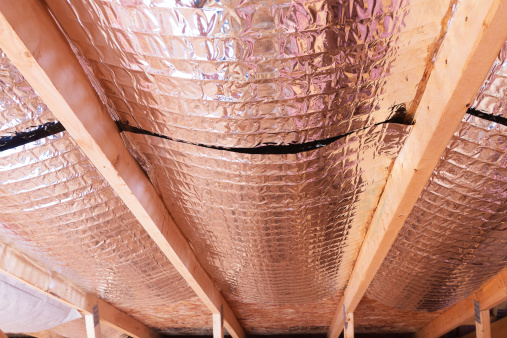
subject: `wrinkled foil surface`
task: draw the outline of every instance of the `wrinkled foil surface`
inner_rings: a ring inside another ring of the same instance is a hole
[[[58,20],[93,71],[121,121],[148,131],[197,144],[246,148],[266,144],[302,143],[337,136],[387,120],[392,115],[388,107],[381,108],[381,102],[388,92],[385,87],[400,47],[398,40],[405,24],[404,19],[409,11],[409,1],[399,0],[294,1],[284,0],[169,1],[51,0],[50,4]],[[418,79],[410,84],[415,89]]]
[[[200,301],[195,301],[195,295],[131,213],[67,133],[63,132],[0,152],[0,242],[9,244],[52,271],[72,281],[88,292],[95,294],[145,323],[161,329],[174,325],[182,330],[201,332],[210,326],[209,312]],[[0,131],[2,136],[35,129],[40,124],[57,121],[55,117],[6,56],[0,52]],[[199,320],[190,319],[190,314]]]
[[[473,102],[472,107],[492,115],[507,117],[507,41],[502,48],[489,73],[484,83]]]
[[[285,304],[310,302],[333,295],[344,286],[355,261],[369,219],[377,204],[392,162],[398,153],[410,127],[396,124],[382,124],[349,135],[321,148],[295,154],[249,154],[206,148],[146,135],[127,133],[132,148],[140,162],[144,164],[151,179],[160,192],[174,219],[190,242],[200,261],[226,296],[252,303]]]
[[[149,308],[177,302],[192,297],[193,293],[127,208],[69,136],[65,132],[23,146],[0,152],[0,237],[2,241],[12,245],[90,292],[96,293],[107,301],[137,310],[144,308],[149,314]]]
[[[12,63],[6,56],[4,52],[0,48],[0,136],[9,136],[17,132],[29,131],[34,129],[38,126],[50,122],[56,122],[56,118],[51,113],[45,104]]]
[[[484,120],[470,115],[466,115],[439,162],[369,289],[367,295],[387,305],[406,310],[435,311],[451,305],[467,297],[485,282],[507,266],[507,126]]]

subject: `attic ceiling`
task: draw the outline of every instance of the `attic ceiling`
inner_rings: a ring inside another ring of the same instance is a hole
[[[65,38],[61,39],[86,76],[86,81],[110,122],[107,133],[121,135],[121,146],[129,151],[189,245],[192,254],[246,334],[327,333],[347,287],[395,163],[418,120],[413,117],[459,3],[433,0],[257,1],[198,1],[32,0]],[[58,276],[86,294],[93,294],[156,332],[163,334],[211,334],[213,325],[210,306],[160,244],[133,209],[75,136],[66,121],[61,122],[11,58],[0,52],[0,247],[39,265],[47,278]],[[507,131],[507,65],[505,44],[439,161],[360,304],[354,312],[356,332],[415,332],[449,307],[461,301],[506,267]],[[74,321],[57,331],[63,336],[82,329],[84,322]]]

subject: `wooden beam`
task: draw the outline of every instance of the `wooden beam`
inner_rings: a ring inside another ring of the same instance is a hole
[[[217,314],[213,314],[213,338],[224,338],[223,318],[222,312]]]
[[[382,263],[410,212],[416,202],[473,98],[482,84],[502,45],[507,39],[507,0],[463,0],[460,1],[441,47],[420,102],[415,112],[415,124],[394,165],[372,220],[349,281],[331,324],[328,335],[336,338],[343,329],[343,306],[349,311],[354,311]]]
[[[100,321],[110,326],[119,331],[133,337],[144,338],[159,338],[161,336],[140,322],[126,314],[94,295],[85,293],[74,285],[64,279],[60,276],[51,273],[46,269],[33,262],[10,247],[0,243],[0,272],[5,274],[21,282],[36,291],[46,295],[64,304],[74,308],[85,314],[92,314],[94,305],[98,304],[101,315]]]
[[[476,337],[479,338],[491,338],[491,325],[490,321],[491,321],[489,308],[486,310],[481,310],[479,316],[480,314],[480,322],[478,321],[475,322],[476,330]]]
[[[437,338],[465,323],[474,317],[474,300],[476,300],[481,304],[481,308],[486,310],[490,309],[507,300],[507,268],[485,284],[466,299],[456,304],[445,311],[438,317],[433,320],[417,332],[417,338]]]
[[[346,313],[344,329],[344,338],[354,338],[354,320],[353,313]]]
[[[244,337],[244,332],[233,312],[219,291],[211,278],[198,261],[187,240],[176,225],[159,195],[143,170],[126,148],[113,120],[100,100],[64,36],[42,2],[38,0],[1,0],[0,5],[0,47],[44,101],[118,195],[132,212],[150,236],[212,313],[219,313],[223,305],[225,326],[230,334],[235,337]]]
[[[491,324],[491,338],[503,338],[507,337],[507,317],[502,318],[496,321]],[[472,332],[464,336],[463,338],[476,338],[476,332]]]
[[[100,325],[96,325],[95,319],[93,314],[86,314],[85,317],[85,324],[86,328],[87,338],[101,338],[101,336]]]

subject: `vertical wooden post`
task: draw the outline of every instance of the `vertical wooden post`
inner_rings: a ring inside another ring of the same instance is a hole
[[[86,314],[85,317],[86,330],[87,334],[87,338],[101,338],[100,324],[98,308],[98,304],[97,304],[93,306],[93,310],[92,314]]]
[[[221,313],[213,313],[213,338],[224,338],[224,325],[223,327],[224,322],[223,309],[223,305],[221,305],[220,312]]]
[[[354,338],[354,322],[353,313],[346,313],[345,319],[344,332],[344,338]]]
[[[490,315],[490,311],[488,310],[481,310],[480,313],[480,322],[476,320],[476,338],[491,338],[491,332]]]

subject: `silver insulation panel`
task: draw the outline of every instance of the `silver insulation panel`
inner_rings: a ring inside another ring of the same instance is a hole
[[[175,315],[193,313],[198,319],[203,312],[209,316],[204,306],[195,306],[194,293],[116,194],[67,133],[64,132],[0,152],[0,241],[14,247],[40,263],[54,273],[60,274],[88,292],[93,293],[149,325],[161,329],[174,324],[183,331],[191,321],[174,320]],[[50,111],[7,58],[0,52],[1,58],[1,130],[7,134],[17,131],[25,131],[38,124],[56,120]],[[198,327],[207,327],[209,323],[202,319]]]
[[[377,204],[393,161],[411,127],[394,124],[382,124],[349,135],[321,148],[294,154],[249,154],[206,148],[145,135],[130,133],[126,135],[136,155],[145,166],[152,181],[159,190],[174,219],[190,242],[200,261],[227,297],[248,303],[285,304],[312,302],[334,294],[344,287],[354,263],[364,236],[367,224]]]
[[[491,115],[507,117],[507,41],[502,48],[491,69],[482,87],[477,94],[472,105],[472,107]]]
[[[387,92],[385,86],[401,45],[398,41],[409,9],[409,1],[400,0],[294,1],[290,0],[264,1],[227,0],[223,1],[169,1],[51,0],[50,4],[55,15],[90,66],[115,110],[118,119],[133,126],[176,139],[196,144],[247,148],[265,144],[285,144],[309,142],[345,134],[387,120],[391,113],[386,104],[380,109]],[[416,81],[411,84],[415,91]]]
[[[8,136],[12,135],[16,132],[20,132],[32,130],[38,126],[50,122],[55,122],[56,118],[51,113],[45,104],[12,63],[6,56],[4,52],[0,49],[0,136]]]
[[[507,126],[492,122],[470,115],[466,115],[443,155],[370,287],[367,295],[388,305],[403,309],[434,311],[447,307],[465,298],[486,281],[507,266]],[[486,79],[471,106],[489,114],[506,117],[507,97],[507,42],[499,54]]]

